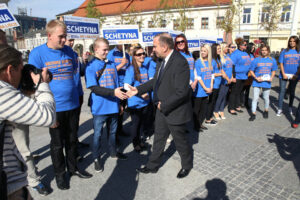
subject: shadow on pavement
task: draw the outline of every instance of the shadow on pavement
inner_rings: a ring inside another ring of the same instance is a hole
[[[269,143],[274,143],[276,146],[279,154],[284,160],[288,161],[292,161],[297,172],[297,174],[300,181],[300,139],[294,138],[283,137],[275,133],[274,135],[267,135],[271,138],[268,138]]]
[[[204,198],[195,198],[192,200],[229,200],[228,196],[226,194],[227,189],[226,184],[225,182],[220,179],[216,178],[215,179],[209,180],[207,181],[205,185],[207,190],[207,196]]]

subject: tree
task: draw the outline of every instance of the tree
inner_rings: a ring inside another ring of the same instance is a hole
[[[264,30],[268,32],[269,43],[270,45],[270,37],[272,33],[273,32],[279,29],[278,24],[279,24],[282,13],[281,11],[282,11],[284,7],[288,6],[288,0],[263,0],[264,7],[263,7],[262,11],[262,15],[260,25]]]
[[[232,32],[235,27],[235,23],[234,18],[237,12],[237,10],[236,6],[232,3],[229,7],[230,8],[226,9],[224,16],[224,20],[220,23],[220,27],[225,33],[225,42],[230,43],[232,42]]]
[[[235,7],[236,11],[236,12],[238,19],[238,30],[240,31],[238,31],[240,35],[241,16],[243,11],[243,8],[244,4],[243,0],[238,0],[236,4],[234,5],[232,0],[232,3]],[[246,3],[247,0],[245,0]]]
[[[178,22],[178,26],[177,30],[179,30],[183,32],[185,32],[187,28],[188,27],[190,22],[188,16],[187,18],[187,14],[189,10],[192,6],[192,1],[194,0],[174,0],[173,3],[174,8],[178,10],[179,14],[179,15],[175,20],[177,24]]]
[[[91,18],[95,18],[99,19],[100,27],[101,25],[101,24],[105,22],[106,18],[102,15],[101,11],[96,8],[96,0],[89,0],[88,4],[87,5],[86,10],[87,14],[86,17]]]
[[[120,22],[121,24],[125,24],[130,25],[128,24],[135,25],[135,24],[139,25],[139,29],[143,28],[143,18],[141,14],[136,10],[134,6],[131,6],[129,12],[125,13],[121,7],[120,9],[120,13],[119,18],[120,16]]]
[[[158,5],[156,10],[151,18],[151,27],[160,28],[165,28],[168,23],[172,20],[173,15],[170,11],[170,7],[167,0],[160,0],[159,5]]]

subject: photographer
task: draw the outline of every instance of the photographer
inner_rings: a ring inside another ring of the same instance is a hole
[[[3,146],[3,152],[1,155],[1,162],[3,159],[3,170],[1,173],[1,189],[0,198],[5,200],[5,189],[7,189],[7,199],[32,199],[26,188],[27,182],[26,164],[19,152],[12,137],[12,132],[18,124],[37,126],[50,126],[55,120],[55,104],[54,99],[48,84],[49,80],[49,76],[46,69],[44,69],[41,75],[37,74],[31,73],[32,80],[36,85],[40,82],[39,86],[34,94],[34,99],[25,96],[17,89],[21,79],[23,66],[21,53],[12,47],[5,45],[0,45],[0,122],[5,121],[4,135],[0,135],[4,137]],[[3,172],[6,174],[6,180],[3,175]],[[7,182],[7,188],[5,186]]]

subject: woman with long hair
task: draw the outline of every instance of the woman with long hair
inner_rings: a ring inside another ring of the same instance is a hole
[[[148,92],[141,96],[134,96],[128,99],[128,106],[130,113],[132,121],[132,125],[133,145],[135,151],[140,152],[145,149],[145,145],[141,139],[141,133],[143,133],[143,129],[145,128],[148,111],[147,106],[150,100]],[[132,64],[126,71],[124,82],[124,88],[129,89],[129,85],[136,87],[148,81],[149,80],[148,75],[148,69],[143,63],[146,55],[144,49],[141,47],[135,47],[133,50]]]
[[[175,37],[175,45],[174,49],[181,53],[186,59],[188,62],[190,69],[190,85],[194,91],[196,86],[197,85],[197,81],[194,80],[194,68],[195,62],[193,57],[191,53],[189,52],[187,40],[185,35],[184,34],[180,34]]]
[[[213,119],[213,113],[214,109],[217,99],[221,82],[222,78],[222,74],[221,72],[222,66],[220,57],[221,51],[221,47],[219,44],[215,43],[216,44],[212,44],[211,48],[212,52],[212,57],[213,77],[214,81],[213,85],[213,89],[212,93],[209,97],[208,108],[207,107],[206,119],[205,124],[210,125],[216,125],[217,123],[218,122]]]
[[[195,80],[197,80],[197,85],[196,90],[194,96],[195,96],[194,101],[194,126],[196,131],[198,131],[202,132],[202,131],[207,129],[206,127],[202,125],[203,122],[207,111],[208,97],[212,92],[213,88],[213,81],[212,76],[213,70],[211,52],[211,47],[207,44],[205,44],[205,45],[201,47],[200,57],[195,63]]]
[[[246,48],[246,44],[245,44],[243,39],[238,37],[235,41],[238,47],[238,49],[233,52],[230,57],[233,63],[233,78],[232,82],[233,82],[229,99],[229,103],[228,108],[229,113],[233,115],[237,115],[237,111],[238,112],[242,113],[243,112],[240,107],[240,95],[246,80],[248,79],[248,74],[251,63],[251,59],[249,55],[245,52]]]
[[[255,58],[253,62],[251,64],[250,72],[252,76],[254,79],[252,84],[253,88],[253,97],[251,111],[252,111],[251,116],[248,121],[254,121],[256,117],[256,109],[260,91],[262,88],[265,107],[264,106],[263,118],[268,118],[269,98],[270,91],[271,87],[271,83],[275,75],[277,68],[277,63],[275,59],[270,56],[270,47],[266,45],[262,45],[260,48],[260,57]]]
[[[231,85],[232,77],[232,70],[233,64],[228,54],[228,46],[225,42],[220,45],[221,47],[220,60],[222,67],[221,71],[222,75],[221,86],[220,84],[219,94],[216,103],[214,111],[214,115],[217,120],[224,119],[226,119],[224,114],[224,110],[226,103],[226,99],[229,88],[230,83]]]
[[[253,80],[253,78],[249,71],[248,75],[248,79],[246,81],[242,91],[241,94],[240,106],[243,107],[247,107],[245,108],[250,109],[249,102],[249,98],[250,88],[252,84]],[[254,43],[250,43],[248,44],[247,45],[246,51],[249,56],[250,56],[252,62],[254,60],[255,56],[254,57],[255,49]]]
[[[283,105],[283,100],[286,88],[287,81],[289,81],[290,86],[289,87],[289,93],[290,97],[289,102],[289,113],[293,115],[292,111],[293,103],[295,95],[295,91],[296,87],[299,77],[297,76],[296,75],[300,60],[299,43],[299,38],[296,36],[291,36],[288,41],[288,45],[286,49],[281,52],[279,59],[280,75],[279,74],[280,82],[280,89],[278,107],[277,116],[281,116]]]

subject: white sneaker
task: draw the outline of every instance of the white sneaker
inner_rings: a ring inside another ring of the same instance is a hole
[[[293,112],[292,107],[289,107],[289,111],[290,115],[293,115]]]
[[[280,109],[278,109],[277,114],[277,116],[281,116],[282,112],[282,110]]]

